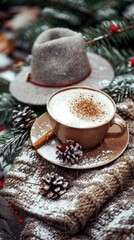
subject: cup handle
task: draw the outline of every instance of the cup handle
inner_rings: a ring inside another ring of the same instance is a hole
[[[121,131],[119,132],[113,132],[107,133],[106,138],[111,137],[121,137],[125,132],[127,128],[127,124],[126,123],[123,119],[115,117],[112,121],[110,125],[110,127],[114,125],[114,124],[120,127]]]

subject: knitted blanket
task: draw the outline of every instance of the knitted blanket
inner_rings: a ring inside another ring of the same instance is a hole
[[[52,240],[97,240],[95,239],[104,240],[126,240],[133,239],[134,235],[134,204],[133,200],[134,190],[133,185],[134,185],[132,181],[130,181],[128,187],[124,191],[120,193],[114,198],[112,202],[111,201],[106,205],[103,208],[97,215],[90,219],[90,220],[86,226],[83,231],[72,237],[66,233],[63,232],[53,227],[47,225],[41,221],[37,219],[31,218],[28,219],[25,227],[21,234],[21,240],[28,239],[34,239],[45,240],[43,239]]]
[[[133,121],[129,121],[130,131],[130,142],[128,147],[124,154],[113,163],[100,169],[79,171],[73,170],[67,170],[49,163],[37,154],[32,148],[30,143],[27,143],[20,154],[15,160],[12,168],[6,178],[4,187],[1,193],[8,201],[12,201],[19,208],[25,211],[35,218],[28,221],[21,236],[22,239],[48,239],[46,240],[67,239],[75,240],[78,239],[99,239],[109,239],[116,234],[114,239],[126,239],[128,238],[117,238],[116,229],[120,229],[121,237],[123,232],[122,225],[126,230],[126,234],[131,235],[128,239],[132,239],[134,235],[134,230],[131,226],[132,220],[132,189],[125,193],[125,187],[129,185],[132,187],[132,181],[134,169],[134,152],[133,148],[134,136],[134,125]],[[67,192],[59,198],[54,200],[45,198],[40,192],[40,188],[42,181],[42,177],[51,171],[55,172],[69,180],[70,186]],[[115,209],[114,206],[114,197],[118,192],[118,197],[115,201]],[[120,202],[119,192],[125,195],[121,195],[122,200]],[[104,234],[100,237],[101,229]],[[71,235],[77,234],[76,237],[71,237]],[[44,235],[49,236],[43,238]],[[126,201],[126,195],[128,199]],[[40,235],[40,229],[42,236]]]

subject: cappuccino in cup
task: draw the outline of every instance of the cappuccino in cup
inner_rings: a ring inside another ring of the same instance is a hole
[[[116,110],[116,106],[113,100],[105,93],[99,90],[91,88],[85,87],[72,87],[68,88],[62,89],[53,94],[49,99],[47,103],[47,109],[49,118],[53,131],[57,137],[60,141],[73,140],[81,145],[85,149],[91,149],[95,147],[104,140],[107,134],[110,127],[114,124],[118,125],[121,130],[121,135],[125,132],[127,127],[124,121],[120,118],[115,117]]]
[[[69,89],[66,91],[62,91],[52,97],[49,103],[49,107],[51,114],[52,117],[59,122],[65,125],[76,128],[86,128],[95,127],[103,124],[109,121],[114,114],[115,110],[115,108],[113,104],[109,98],[105,95],[97,91],[92,90],[90,89],[78,88],[76,89]]]

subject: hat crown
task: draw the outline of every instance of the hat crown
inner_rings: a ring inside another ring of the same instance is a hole
[[[90,65],[86,53],[85,42],[81,34],[68,29],[62,28],[53,28],[55,29],[50,29],[46,31],[39,35],[35,42],[33,46],[32,52],[31,71],[31,76],[32,80],[39,84],[44,84],[50,86],[50,85],[55,86],[63,86],[75,83],[82,80],[87,77],[90,72]]]

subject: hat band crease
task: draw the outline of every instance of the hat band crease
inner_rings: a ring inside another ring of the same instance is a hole
[[[35,85],[37,85],[41,87],[51,87],[49,88],[54,87],[64,87],[76,84],[84,80],[90,75],[92,71],[91,67],[91,65],[88,73],[86,73],[86,75],[78,80],[76,80],[70,83],[66,83],[64,84],[65,83],[61,84],[47,84],[41,83],[36,81],[31,78],[31,74],[29,72],[26,79],[26,81],[31,83]]]

